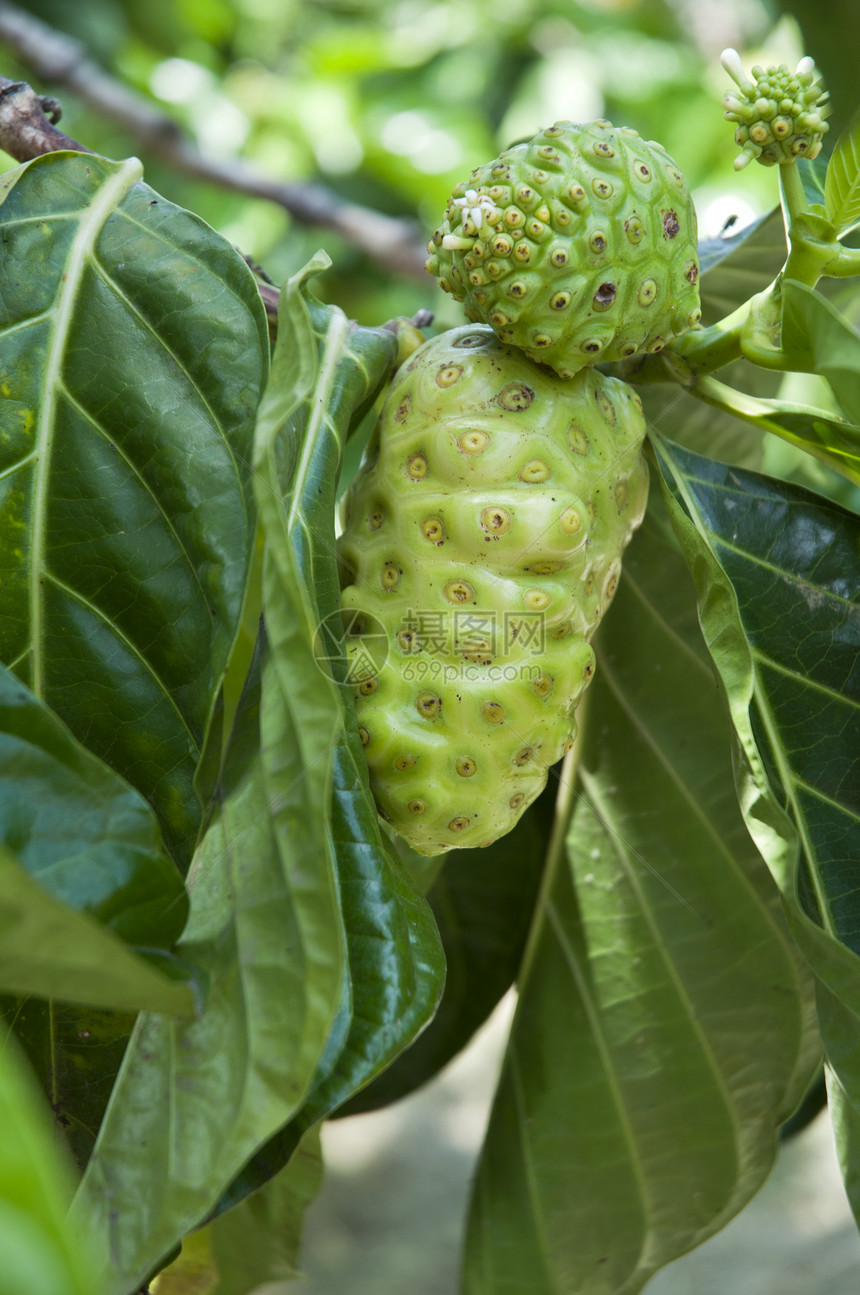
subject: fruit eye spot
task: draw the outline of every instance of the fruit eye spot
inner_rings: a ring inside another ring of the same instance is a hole
[[[574,743],[572,738],[568,738],[564,744],[563,748],[563,752],[565,755],[569,753],[570,750],[572,750]]]
[[[552,146],[548,145],[544,145],[539,147],[537,151],[538,156],[544,159],[549,160],[558,161],[559,159],[558,154]]]
[[[485,508],[481,515],[481,523],[483,528],[490,533],[497,535],[506,533],[510,529],[511,519],[510,514],[505,508]]]
[[[524,264],[529,262],[531,258],[531,250],[528,242],[519,242],[514,249],[514,257],[520,262]]]
[[[614,283],[606,282],[600,285],[594,295],[592,304],[594,309],[600,311],[608,309],[613,303],[616,297],[616,287]]]
[[[490,438],[487,433],[477,430],[472,430],[463,433],[458,440],[458,445],[463,452],[469,454],[478,454],[484,451],[489,443]]]
[[[366,727],[362,726],[359,726],[358,733],[362,746],[367,746],[370,740],[370,734]]]
[[[535,394],[533,389],[523,383],[510,383],[501,390],[496,398],[498,404],[504,409],[510,412],[520,412],[528,408],[532,402]]]
[[[690,327],[694,327],[701,321],[702,313],[700,309],[693,309],[688,316],[687,322]]]
[[[581,202],[585,197],[585,189],[580,185],[575,183],[568,186],[567,195],[572,202],[575,203]]]
[[[662,212],[662,220],[664,237],[670,239],[674,239],[680,231],[680,224],[675,211],[670,209]]]
[[[449,581],[445,586],[444,591],[446,598],[451,602],[457,604],[461,604],[474,601],[475,596],[472,588],[466,581]]]
[[[409,476],[416,480],[422,479],[426,476],[428,468],[427,461],[423,454],[416,454],[409,459],[407,466],[407,471]]]
[[[441,712],[442,706],[441,699],[434,693],[427,691],[418,694],[415,704],[418,712],[423,718],[430,719],[437,718]]]
[[[515,207],[511,207],[505,212],[504,219],[506,225],[512,229],[518,228],[523,225],[525,219],[523,213]]]
[[[569,225],[571,220],[571,214],[565,210],[560,210],[556,215],[555,220],[558,225],[563,228]]]
[[[463,816],[457,816],[448,823],[449,830],[453,832],[459,832],[464,830],[469,827],[471,821],[469,817]]]
[[[605,251],[607,246],[607,240],[603,232],[597,231],[590,236],[589,241],[589,246],[593,253],[599,254]]]
[[[527,746],[518,751],[513,758],[513,763],[521,768],[530,761],[533,755],[533,747]]]
[[[419,799],[414,799],[408,802],[407,808],[412,815],[418,815],[423,814],[426,810],[426,803]]]
[[[394,416],[394,421],[400,423],[405,422],[412,408],[412,397],[408,393],[401,401]]]
[[[593,146],[593,150],[595,154],[601,157],[614,157],[614,150],[608,142],[602,141],[596,141]]]
[[[534,191],[529,186],[520,186],[516,192],[516,197],[518,202],[523,205],[527,205],[534,201],[535,197]]]
[[[477,764],[475,760],[469,757],[459,757],[455,763],[455,768],[458,775],[464,777],[469,777],[473,776],[477,768]]]
[[[620,478],[615,485],[615,496],[616,506],[619,513],[623,512],[626,507],[629,500],[629,483],[627,478]]]
[[[502,328],[507,325],[510,321],[509,317],[503,312],[499,310],[494,310],[490,316],[490,322],[494,328]]]
[[[638,176],[645,181],[650,181],[651,177],[651,173],[649,169],[645,164],[640,162],[636,165],[635,170]]]
[[[534,459],[527,462],[520,471],[519,476],[522,481],[529,483],[540,483],[549,479],[551,471],[548,465],[542,459]]]
[[[593,659],[587,662],[583,669],[583,677],[585,682],[588,682],[593,677],[594,671],[594,662]]]
[[[574,507],[568,507],[562,512],[560,521],[562,529],[565,534],[572,535],[578,533],[582,525],[582,518],[578,509]]]
[[[543,223],[537,219],[533,219],[528,222],[527,231],[531,237],[537,239],[543,234],[545,227]]]
[[[539,349],[545,349],[549,347],[553,344],[553,338],[549,335],[545,333],[536,332],[532,334],[531,342],[533,346]]]
[[[376,678],[374,678],[363,680],[359,686],[359,692],[364,696],[369,696],[376,692],[378,686]]]
[[[638,293],[638,301],[640,305],[647,306],[653,303],[657,295],[657,285],[655,280],[651,279],[646,279],[642,284]]]
[[[400,756],[395,759],[394,764],[395,769],[401,772],[407,771],[415,765],[416,761],[416,757],[410,754],[406,754]]]
[[[508,291],[509,295],[517,299],[523,299],[527,294],[527,286],[521,281],[516,281],[509,286]]]
[[[555,294],[550,298],[549,306],[554,310],[562,310],[567,308],[571,300],[571,293],[563,291]]]
[[[510,253],[512,246],[511,239],[504,235],[501,235],[495,239],[491,246],[493,253],[498,256],[506,256]]]
[[[532,682],[532,690],[538,698],[542,700],[546,698],[553,688],[554,680],[552,676],[548,675],[542,675]]]
[[[565,621],[551,630],[549,637],[556,641],[563,639],[568,636],[572,628],[570,621]]]
[[[515,810],[519,809],[525,801],[525,795],[522,793],[517,793],[509,799],[509,807]]]
[[[369,525],[372,530],[378,530],[382,524],[384,516],[383,511],[380,509],[371,513],[369,519]]]
[[[537,561],[525,569],[539,575],[553,574],[559,571],[562,567],[562,563],[558,561]]]
[[[403,651],[412,653],[420,650],[421,646],[419,636],[414,631],[405,629],[398,632],[397,637],[398,644]]]
[[[588,339],[582,343],[580,349],[589,354],[598,354],[603,348],[603,340],[593,338],[592,339]]]
[[[530,589],[525,592],[523,596],[523,600],[527,608],[532,611],[542,611],[549,605],[552,599],[550,594],[544,590]]]
[[[399,582],[402,572],[394,563],[388,562],[383,565],[381,576],[381,582],[383,587],[387,590],[391,590],[395,588]]]
[[[489,701],[482,704],[482,715],[487,722],[493,724],[500,724],[504,722],[506,717],[506,713],[504,707],[499,703],[495,701]]]
[[[638,217],[633,216],[625,222],[625,232],[628,239],[632,244],[636,245],[641,242],[645,232],[644,227]]]
[[[550,259],[553,266],[557,268],[562,268],[568,263],[568,253],[562,249],[557,249],[552,254]]]
[[[455,384],[460,378],[463,372],[462,366],[456,365],[447,365],[438,370],[435,380],[437,385],[442,388],[448,388]]]
[[[615,425],[617,421],[617,415],[614,404],[605,391],[599,390],[595,392],[595,399],[603,419],[610,425]]]
[[[592,183],[592,188],[596,196],[602,199],[608,199],[612,194],[614,190],[612,184],[603,179],[595,179]]]
[[[443,523],[438,517],[429,517],[422,522],[421,526],[421,530],[424,537],[428,540],[436,544],[442,543],[445,538],[445,532]]]

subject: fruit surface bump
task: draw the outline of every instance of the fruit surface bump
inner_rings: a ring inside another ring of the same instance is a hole
[[[490,843],[509,830],[546,784],[548,770],[565,752],[575,733],[574,710],[595,669],[590,640],[617,587],[623,551],[644,513],[649,478],[641,447],[646,428],[638,396],[627,384],[589,369],[564,383],[497,339],[489,327],[469,325],[427,341],[398,371],[356,477],[343,499],[339,556],[347,654],[356,669],[353,680],[358,725],[379,812],[423,855]],[[362,673],[367,634],[383,626],[388,646],[383,665]]]
[[[681,173],[661,145],[643,140],[636,131],[601,120],[582,125],[561,121],[475,170],[468,181],[456,185],[442,222],[429,243],[427,269],[454,298],[463,303],[468,319],[489,324],[504,343],[514,345],[565,379],[597,361],[618,360],[661,350],[669,340],[700,323],[696,211]]]

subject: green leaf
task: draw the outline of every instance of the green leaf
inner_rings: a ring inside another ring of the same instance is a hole
[[[764,432],[771,432],[808,453],[855,484],[860,484],[860,425],[854,424],[827,410],[773,398],[759,399],[711,377],[705,377],[698,380],[692,390],[698,400]],[[709,436],[701,448],[707,448],[710,454],[725,453],[726,447],[724,440]]]
[[[847,415],[855,424],[860,422],[860,334],[838,310],[816,290],[798,282],[787,280],[782,285],[782,348],[797,370],[815,372],[826,378]]]
[[[173,981],[128,948],[110,931],[84,912],[77,912],[47,892],[4,850],[0,849],[0,990],[9,993],[60,999],[64,1002],[131,1011],[145,1009],[186,1016],[194,1014],[190,987]]]
[[[0,666],[0,844],[17,854],[20,863],[42,887],[71,908],[85,911],[128,943],[170,948],[181,932],[188,910],[181,875],[162,850],[155,816],[143,797],[75,740],[63,723],[7,670]],[[60,994],[64,984],[62,970],[47,995]]]
[[[854,125],[840,136],[835,145],[827,168],[825,184],[825,213],[827,218],[835,227],[839,235],[846,233],[860,223],[860,121],[855,121]]]
[[[71,1169],[53,1138],[50,1115],[13,1043],[7,1040],[0,1054],[0,1123],[4,1132],[0,1147],[0,1254],[2,1258],[2,1289],[5,1295],[33,1295],[37,1292],[53,1295],[100,1295],[100,1289],[93,1281],[84,1237],[70,1228],[65,1217],[72,1186]]]
[[[732,236],[708,240],[700,247],[700,262],[703,323],[707,326],[723,318],[767,286],[782,269],[787,253],[784,225],[781,212],[778,207]]]
[[[200,1019],[186,1028],[147,1014],[138,1021],[77,1205],[94,1224],[112,1295],[126,1295],[190,1229],[204,1220],[249,1160],[304,1106],[314,1082],[330,1073],[366,1001],[376,1007],[368,1063],[371,1071],[388,1048],[403,1046],[432,1011],[438,992],[439,958],[422,900],[391,872],[365,779],[354,788],[356,751],[342,751],[348,693],[338,687],[313,654],[316,631],[323,610],[338,605],[333,540],[334,491],[340,442],[352,412],[387,368],[393,337],[381,343],[355,332],[343,315],[311,302],[304,290],[313,265],[287,284],[271,382],[260,408],[254,459],[255,485],[266,546],[263,576],[265,635],[233,731],[213,816],[191,871],[191,916],[178,951],[208,973],[212,989]],[[355,834],[355,849],[333,847],[329,821],[333,796],[343,800],[344,821]],[[353,986],[347,973],[353,967],[369,979]]]
[[[453,851],[444,857],[444,866],[427,894],[442,938],[447,967],[445,990],[436,1015],[415,1042],[382,1074],[338,1112],[338,1116],[370,1111],[401,1099],[434,1076],[470,1041],[514,982],[522,958],[551,833],[558,782],[551,775],[549,787],[508,834],[488,848]]]
[[[211,1240],[219,1278],[211,1295],[248,1295],[263,1283],[299,1277],[298,1259],[304,1213],[321,1187],[323,1169],[318,1130],[311,1130],[304,1138],[288,1165],[260,1190],[211,1224]]]
[[[166,201],[140,181],[141,163],[59,152],[39,158],[0,180],[0,389],[3,399],[0,415],[0,659],[66,722],[76,737],[144,794],[158,813],[167,845],[183,868],[190,857],[201,815],[191,782],[214,691],[236,630],[253,538],[249,459],[254,412],[265,375],[268,351],[265,316],[251,273],[233,248],[198,218]]]
[[[659,449],[674,524],[697,582],[703,631],[726,692],[741,751],[741,803],[749,826],[782,891],[792,932],[819,981],[817,997],[822,1040],[833,1073],[831,1086],[843,1148],[846,1182],[855,1212],[860,1216],[860,1140],[860,1062],[855,1045],[860,1031],[860,895],[854,883],[854,862],[860,855],[860,686],[857,664],[860,641],[860,521],[855,514],[799,488],[729,468],[665,444]]]
[[[338,1004],[343,956],[332,873],[310,851],[304,824],[319,811],[299,762],[295,732],[286,725],[276,737],[280,769],[262,767],[261,719],[280,718],[284,698],[270,657],[249,681],[237,721],[215,816],[197,853],[190,878],[192,914],[178,949],[208,973],[211,989],[199,1019],[185,1026],[148,1012],[139,1018],[77,1199],[78,1215],[93,1229],[111,1295],[127,1295],[191,1228],[200,1223],[249,1156],[302,1103]]]
[[[296,742],[302,746],[307,773],[321,798],[329,797],[330,810],[305,822],[309,845],[330,860],[337,880],[348,971],[338,1014],[307,1101],[294,1120],[262,1148],[218,1203],[221,1212],[272,1177],[289,1159],[303,1134],[382,1070],[410,1042],[433,1014],[444,981],[444,957],[431,912],[381,831],[357,730],[350,686],[344,676],[345,652],[316,661],[312,654],[320,624],[341,626],[334,542],[335,488],[345,437],[356,414],[390,372],[397,341],[389,331],[356,328],[338,309],[321,305],[309,292],[310,279],[328,263],[319,256],[288,284],[282,299],[279,336],[269,391],[261,408],[256,463],[260,514],[268,539],[264,584],[266,623],[296,719]],[[292,388],[286,378],[292,364],[300,375]]]
[[[474,1189],[466,1249],[464,1291],[469,1295],[565,1295],[569,1291],[637,1292],[654,1272],[722,1227],[762,1184],[774,1159],[779,1125],[798,1103],[818,1062],[808,980],[781,922],[777,893],[745,830],[733,793],[727,721],[695,622],[695,607],[684,566],[652,511],[627,555],[619,592],[599,639],[596,677],[584,707],[580,768],[563,770],[572,812],[565,851],[560,840],[519,981],[518,1009]]]

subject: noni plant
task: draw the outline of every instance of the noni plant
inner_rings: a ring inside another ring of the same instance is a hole
[[[116,162],[60,144],[3,175],[0,196],[0,1009],[50,1107],[78,1174],[71,1219],[91,1295],[154,1295],[189,1282],[242,1295],[297,1268],[301,1216],[320,1183],[323,1122],[396,1102],[429,1080],[466,1044],[513,985],[517,1001],[472,1191],[460,1262],[462,1295],[636,1295],[656,1272],[722,1228],[760,1189],[784,1138],[828,1104],[853,1209],[860,1216],[860,833],[860,333],[860,130],[839,130],[811,62],[744,72],[738,55],[725,56],[736,85],[723,104],[742,151],[778,178],[779,208],[739,232],[698,243],[692,198],[673,158],[623,125],[560,122],[482,164],[456,189],[435,235],[421,290],[450,327],[419,319],[361,327],[314,292],[331,261],[319,253],[273,294],[225,236],[147,185],[137,159]],[[27,1246],[13,1145],[0,1149],[7,1237],[0,1287]],[[368,239],[384,260],[394,227],[375,219]],[[6,82],[1,131],[29,89]],[[30,141],[46,102],[31,92],[22,133]],[[31,1263],[81,1286],[75,1261]]]

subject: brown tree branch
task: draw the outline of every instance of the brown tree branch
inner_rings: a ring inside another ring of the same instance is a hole
[[[82,43],[54,29],[13,4],[0,0],[0,40],[16,53],[44,83],[70,90],[90,107],[127,130],[143,148],[182,172],[244,195],[273,201],[302,223],[333,230],[387,269],[414,278],[423,278],[426,253],[416,225],[359,205],[344,202],[322,185],[281,182],[269,178],[239,159],[224,161],[203,155],[174,122],[159,112],[148,100],[108,76],[89,56]],[[24,83],[0,80],[0,147],[21,161],[62,147],[91,152],[54,129],[44,113],[44,101]],[[2,109],[4,102],[7,110],[5,124]],[[65,141],[48,144],[50,138]]]

